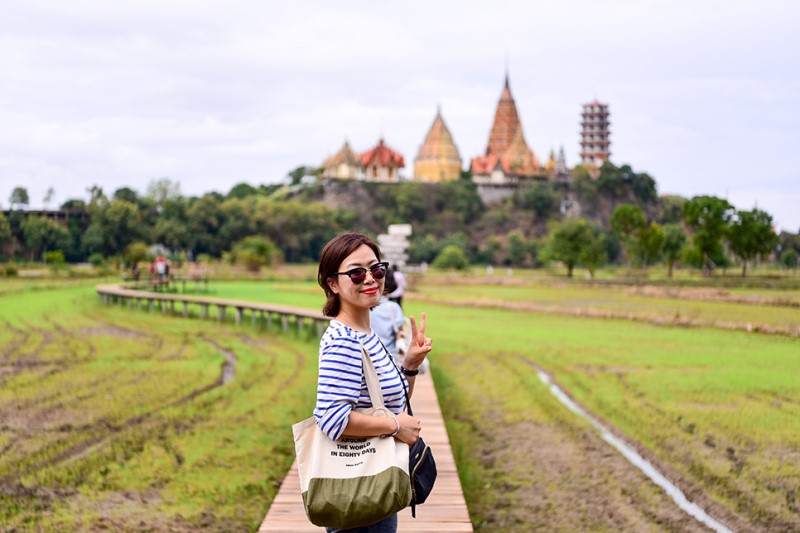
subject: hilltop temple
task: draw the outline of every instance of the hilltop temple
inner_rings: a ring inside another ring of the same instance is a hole
[[[471,162],[471,169],[474,182],[480,185],[516,185],[520,179],[543,176],[543,170],[539,160],[527,144],[523,132],[516,105],[510,90],[508,75],[506,75],[505,84],[496,110],[494,122],[489,137],[489,141],[485,155],[474,158]]]
[[[348,142],[335,154],[326,159],[323,163],[323,171],[322,176],[326,178],[349,179],[372,181],[397,182],[401,180],[400,169],[405,168],[405,160],[403,155],[387,146],[382,138],[375,147],[359,155],[352,150]]]
[[[437,109],[437,114],[423,144],[420,148],[414,166],[414,176],[416,180],[437,182],[456,180],[460,178],[462,167],[462,162],[458,149],[453,140],[451,133],[447,127],[441,114],[441,109]]]
[[[402,154],[388,147],[381,138],[378,145],[371,149],[361,155],[361,163],[364,170],[364,179],[367,181],[400,181],[399,169],[405,168],[405,161]]]
[[[562,145],[557,156],[552,149],[548,160],[544,166],[527,143],[516,104],[510,89],[508,73],[498,102],[485,154],[471,159],[470,166],[472,179],[485,202],[500,200],[514,193],[521,186],[529,186],[534,179],[565,184],[570,181],[571,176]],[[386,145],[382,137],[376,146],[363,153],[354,152],[347,141],[337,153],[324,160],[322,177],[330,178],[397,183],[409,178],[400,174],[405,165],[404,155]],[[462,173],[462,160],[452,134],[442,116],[441,109],[437,108],[436,116],[415,158],[413,178],[418,181],[435,182],[458,180]],[[583,105],[580,161],[589,171],[591,177],[597,177],[601,165],[610,158],[609,105],[596,100]]]
[[[326,178],[353,179],[362,179],[361,162],[360,158],[350,147],[349,142],[345,141],[344,146],[335,154],[326,159],[323,163],[323,172],[322,176]]]
[[[545,172],[549,180],[563,183],[569,180],[570,173],[567,164],[563,146],[561,146],[557,158],[553,150],[550,151],[549,158],[544,167]]]

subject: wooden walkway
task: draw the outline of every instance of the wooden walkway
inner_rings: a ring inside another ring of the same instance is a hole
[[[410,508],[400,512],[398,531],[408,533],[440,533],[473,531],[449,442],[430,373],[418,375],[412,400],[415,415],[422,419],[422,435],[428,445],[432,448],[437,465],[438,475],[434,489],[426,503],[416,508],[416,518],[412,518]],[[303,507],[296,464],[293,464],[282,484],[258,533],[300,533],[325,532],[324,528],[316,527],[308,521]]]
[[[437,463],[438,477],[433,491],[425,504],[417,507],[417,518],[412,518],[410,508],[400,512],[399,531],[407,533],[430,533],[469,532],[473,531],[432,379],[429,373],[418,376],[413,396],[414,415],[422,419],[422,436],[432,449]],[[288,306],[137,290],[117,285],[96,286],[97,293],[105,304],[153,311],[158,307],[162,313],[188,317],[193,315],[189,306],[199,307],[199,318],[226,321],[227,309],[234,310],[233,320],[237,324],[245,323],[245,314],[249,312],[251,324],[271,328],[274,321],[285,332],[293,325],[300,333],[310,324],[320,336],[330,320],[318,312]],[[293,463],[258,532],[288,533],[319,532],[325,530],[311,524],[306,517],[299,490],[299,476]],[[217,311],[216,316],[209,309],[214,307]],[[176,310],[176,304],[182,307]]]

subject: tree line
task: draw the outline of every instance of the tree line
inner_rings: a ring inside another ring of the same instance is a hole
[[[307,184],[295,177],[302,174],[302,167],[290,173],[292,183],[258,186],[240,183],[225,194],[214,192],[199,196],[182,196],[178,183],[165,178],[151,183],[144,194],[125,186],[107,194],[98,185],[88,190],[88,199],[72,199],[62,204],[57,217],[27,211],[27,190],[17,186],[9,199],[11,209],[0,214],[0,256],[5,260],[88,262],[100,264],[113,258],[123,263],[145,260],[157,250],[183,258],[216,258],[242,264],[253,270],[279,260],[292,263],[315,262],[324,243],[341,231],[356,230],[376,235],[393,223],[410,223],[414,229],[409,252],[411,263],[428,263],[441,268],[464,268],[472,264],[538,267],[555,260],[563,263],[569,276],[578,265],[591,272],[607,263],[625,264],[627,270],[664,262],[670,273],[678,262],[710,271],[740,264],[743,276],[756,261],[771,258],[796,269],[800,245],[797,233],[774,233],[771,214],[759,209],[739,210],[722,198],[704,195],[689,199],[658,195],[655,179],[628,166],[605,163],[596,177],[577,166],[570,184],[536,182],[522,187],[502,201],[486,205],[468,175],[457,181],[439,184],[410,182],[394,184],[317,180]]]

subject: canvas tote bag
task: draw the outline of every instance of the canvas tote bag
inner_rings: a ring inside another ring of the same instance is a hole
[[[409,446],[393,438],[370,437],[364,438],[342,437],[335,442],[323,433],[313,417],[293,425],[293,430],[300,481],[300,487],[307,516],[312,523],[318,526],[346,529],[371,525],[396,513],[409,505],[412,495],[409,473]],[[373,408],[357,410],[365,414],[392,417],[392,413],[385,407],[377,373],[371,359],[362,345],[363,370]]]

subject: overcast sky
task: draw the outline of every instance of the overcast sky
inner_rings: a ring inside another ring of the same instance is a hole
[[[800,4],[795,0],[667,0],[627,0],[359,2],[339,1],[30,1],[6,0],[0,16],[0,205],[6,207],[13,186],[27,186],[33,207],[40,207],[49,186],[55,189],[54,207],[69,198],[88,198],[86,188],[99,183],[107,194],[125,185],[144,193],[151,180],[166,177],[179,181],[182,193],[227,192],[235,183],[276,183],[297,165],[318,165],[348,140],[356,151],[368,150],[381,138],[405,155],[408,175],[413,174],[413,161],[439,105],[465,162],[484,152],[508,62],[511,86],[529,145],[544,162],[550,150],[564,147],[570,167],[578,162],[580,105],[596,98],[610,104],[613,162],[651,173],[663,194],[726,196],[738,209],[765,208],[781,230],[800,231]]]

